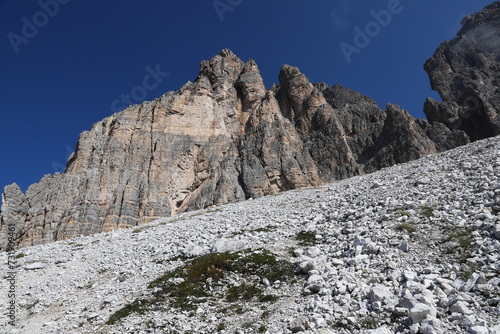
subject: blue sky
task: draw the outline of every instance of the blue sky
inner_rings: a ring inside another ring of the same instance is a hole
[[[426,97],[438,97],[431,89],[422,65],[442,42],[454,37],[464,16],[476,12],[494,1],[490,0],[449,0],[429,1],[407,0],[289,0],[285,1],[255,0],[179,1],[85,0],[0,0],[0,187],[17,181],[23,190],[46,174],[61,171],[81,132],[123,106],[122,95],[131,95],[131,101],[151,100],[170,90],[178,90],[185,82],[196,79],[200,61],[210,58],[225,48],[232,49],[244,62],[250,57],[257,62],[268,87],[277,82],[280,68],[283,64],[297,65],[311,81],[343,85],[374,98],[381,107],[388,102],[399,104],[414,116],[423,118],[422,106]],[[356,47],[357,51],[346,57],[340,45]],[[356,39],[357,31],[367,32],[371,36]],[[144,81],[149,72],[161,72],[148,80],[145,86]]]

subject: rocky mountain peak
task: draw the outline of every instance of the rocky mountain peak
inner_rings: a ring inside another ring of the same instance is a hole
[[[231,51],[227,49],[224,49],[217,55],[207,61],[202,61],[200,64],[200,69],[199,76],[208,78],[212,86],[218,100],[222,99],[227,93],[231,93],[235,82],[238,78],[244,67],[244,62]]]
[[[235,85],[239,92],[242,100],[243,106],[243,112],[249,112],[255,109],[262,101],[265,97],[267,92],[264,82],[257,65],[251,58],[245,64],[241,73]]]
[[[500,68],[500,2],[495,2],[480,12],[466,17],[462,22],[462,28],[455,39],[441,44],[435,54],[426,62],[424,67],[430,77],[432,88],[438,92],[442,99],[442,103],[428,99],[424,108],[428,120],[445,123],[450,128],[463,130],[473,140],[494,136],[500,134],[500,116],[498,112],[500,108],[500,83],[498,75]]]
[[[484,25],[497,25],[500,18],[500,1],[497,1],[492,4],[487,6],[479,12],[470,15],[464,18],[461,22],[462,28],[457,34],[459,36],[466,35],[470,31],[477,27]]]
[[[315,112],[312,108],[308,114],[308,107],[305,103],[313,96],[314,86],[309,81],[307,77],[296,67],[288,65],[284,65],[281,69],[279,76],[280,89],[277,95],[281,108],[285,112],[284,115],[294,124],[299,124],[299,131],[304,135],[308,130],[308,126],[311,120],[311,112]]]

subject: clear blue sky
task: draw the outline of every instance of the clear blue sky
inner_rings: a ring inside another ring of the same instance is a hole
[[[92,124],[113,113],[121,104],[111,105],[115,100],[134,91],[136,99],[147,93],[146,101],[155,98],[170,90],[178,90],[185,82],[196,79],[200,61],[210,58],[225,48],[232,49],[243,61],[253,58],[259,66],[268,87],[276,82],[282,64],[296,65],[314,82],[338,83],[372,97],[382,106],[387,102],[398,104],[417,117],[423,117],[422,108],[425,97],[437,95],[432,92],[423,65],[440,43],[455,36],[462,18],[493,2],[489,0],[442,0],[436,1],[400,0],[399,7],[394,7],[397,0],[282,0],[219,0],[226,8],[215,9],[213,0],[198,1],[134,0],[59,0],[59,7],[47,6],[51,16],[43,13],[39,1],[17,0],[0,0],[0,187],[15,182],[25,189],[45,174],[60,171],[75,146],[79,133],[90,128]],[[368,46],[359,49],[348,63],[339,46],[343,42],[354,46],[355,28],[365,29],[368,23],[373,37]],[[389,6],[393,11],[390,22],[383,27],[369,24],[374,18],[370,11],[386,10]],[[170,74],[158,82],[148,81],[148,91],[141,90],[148,66]],[[29,29],[31,24],[37,24],[35,31]],[[56,0],[41,0],[49,4]]]

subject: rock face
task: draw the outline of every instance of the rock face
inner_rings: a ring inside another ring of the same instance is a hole
[[[426,64],[434,88],[439,90],[445,103],[427,100],[426,112],[430,121],[416,119],[397,106],[388,104],[382,111],[372,99],[337,85],[330,87],[323,83],[312,84],[296,67],[284,65],[279,76],[279,85],[267,90],[254,60],[243,62],[229,50],[224,50],[210,60],[202,62],[197,79],[184,85],[179,91],[167,93],[152,101],[132,106],[95,124],[90,131],[81,134],[75,153],[69,159],[65,173],[45,176],[40,182],[29,187],[24,195],[16,184],[5,187],[2,199],[0,250],[6,250],[8,226],[15,226],[17,236],[15,245],[21,247],[133,226],[185,211],[257,197],[308,186],[315,186],[358,175],[466,144],[471,140],[499,134],[498,64],[497,49],[488,48],[498,32],[487,34],[484,27],[497,27],[498,3],[465,20],[459,38],[441,46],[434,57]],[[464,94],[474,94],[464,106]],[[481,105],[475,110],[469,108],[473,102]],[[456,45],[467,46],[459,50]]]
[[[425,112],[430,122],[440,122],[453,129],[464,130],[472,140],[495,136],[500,134],[500,79],[499,75],[500,67],[500,2],[495,2],[478,13],[466,17],[462,22],[462,28],[455,39],[442,43],[432,58],[426,62],[425,69],[429,74],[432,86],[441,96],[443,104],[429,98],[425,105]]]

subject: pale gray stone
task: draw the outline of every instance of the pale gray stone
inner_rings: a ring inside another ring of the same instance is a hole
[[[462,286],[461,291],[468,292],[470,292],[474,287],[480,276],[478,273],[473,273],[465,284]]]
[[[307,317],[301,317],[295,319],[290,322],[289,327],[292,332],[300,332],[309,329],[309,322]]]
[[[472,313],[465,303],[466,302],[458,301],[452,305],[449,309],[449,311],[453,313],[470,314]]]
[[[230,252],[234,252],[240,250],[244,248],[244,244],[239,240],[229,239],[220,239],[215,242],[213,249],[214,251],[219,253]]]
[[[385,304],[396,304],[397,297],[396,299],[396,297],[387,286],[381,285],[380,284],[373,286],[370,290],[369,296],[371,303],[378,301],[379,301]]]
[[[408,252],[409,250],[409,246],[407,241],[404,241],[400,244],[399,249],[404,252]]]
[[[323,287],[325,283],[324,279],[319,275],[315,274],[316,275],[311,275],[308,279],[306,285],[306,289],[312,293],[318,293]]]
[[[45,263],[38,262],[34,262],[36,263],[29,264],[25,266],[24,265],[24,269],[29,270],[34,270],[43,269],[47,266],[46,265]]]
[[[488,328],[480,326],[474,326],[469,329],[469,333],[472,334],[487,334],[491,333],[489,329],[488,331]]]
[[[373,334],[394,334],[394,331],[390,330],[387,326],[383,326],[376,329],[370,330],[369,329],[368,333]]]
[[[433,306],[421,303],[417,303],[411,310],[410,308],[410,317],[414,323],[421,323],[428,315],[432,317],[433,318],[435,318],[437,314],[437,311]]]

